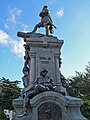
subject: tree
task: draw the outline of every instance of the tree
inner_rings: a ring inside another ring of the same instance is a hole
[[[69,94],[70,95],[76,97],[78,97],[84,99],[90,99],[90,80],[88,79],[87,78],[86,74],[78,72],[76,72],[76,76],[73,76],[69,78],[68,77],[68,81],[67,79],[68,83],[66,87],[67,91]]]
[[[78,97],[84,99],[90,99],[90,62],[88,62],[88,66],[87,64],[85,69],[86,71],[82,73],[81,72],[77,72],[76,70],[76,75],[68,78],[66,82],[66,88],[69,94],[72,96]]]
[[[6,116],[4,112],[0,109],[0,120],[9,120]]]
[[[81,107],[81,111],[84,116],[89,120],[90,120],[90,100],[85,100],[82,106]]]
[[[87,79],[89,79],[90,81],[90,63],[89,61],[87,66],[86,64],[86,69],[85,67],[86,72],[85,72]]]
[[[12,105],[12,100],[19,97],[21,90],[18,85],[19,85],[20,81],[15,80],[17,81],[10,81],[9,79],[5,79],[4,76],[0,81],[0,108],[3,109],[14,109]]]
[[[90,63],[89,61],[89,65],[87,65],[85,69],[86,71],[82,73],[80,72],[76,72],[76,75],[68,78],[69,79],[66,79],[65,83],[67,91],[69,94],[70,95],[76,97],[78,97],[84,100],[82,101],[84,102],[82,106],[81,107],[81,111],[84,116],[89,120],[90,120]]]

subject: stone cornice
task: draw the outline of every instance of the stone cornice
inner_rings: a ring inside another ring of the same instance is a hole
[[[50,41],[45,40],[47,41],[44,40],[44,42],[41,38],[40,42],[38,39],[38,41],[34,40],[34,41],[27,39],[26,40],[26,44],[27,44],[31,47],[37,47],[50,48],[61,48],[61,47],[63,44],[63,40],[53,41],[52,40]]]

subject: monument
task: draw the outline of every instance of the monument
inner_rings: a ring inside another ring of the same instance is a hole
[[[25,62],[24,63],[23,72],[24,76],[22,77],[24,88],[22,92],[23,96],[16,99],[12,101],[16,111],[16,113],[14,117],[13,120],[87,120],[83,116],[80,111],[80,107],[82,103],[82,100],[78,98],[72,97],[67,94],[66,90],[62,85],[62,80],[66,78],[63,77],[62,79],[62,75],[60,71],[61,63],[61,57],[60,59],[61,52],[61,48],[64,42],[63,40],[60,40],[56,37],[51,35],[55,31],[52,29],[57,27],[54,25],[52,20],[47,6],[44,6],[42,10],[39,15],[41,18],[41,22],[37,24],[34,28],[32,32],[25,33],[21,32],[16,33],[18,36],[23,38],[25,42],[24,49],[25,47],[25,54],[24,58]],[[44,34],[36,33],[37,29],[41,27],[45,27],[46,33]]]

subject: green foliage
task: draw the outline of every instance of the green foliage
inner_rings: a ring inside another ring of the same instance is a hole
[[[19,81],[13,81],[13,82],[8,79],[2,78],[0,84],[0,108],[3,109],[13,109],[12,102],[12,100],[18,97],[19,97],[20,93],[20,88],[18,87]]]
[[[84,116],[89,120],[90,120],[90,100],[85,100],[82,106],[81,107],[81,111]]]
[[[89,79],[90,80],[90,62],[88,62],[89,65],[86,65],[86,69],[85,67],[86,73],[85,72],[87,79]]]
[[[69,95],[83,99],[84,101],[83,105],[81,107],[81,111],[84,116],[89,120],[90,120],[90,61],[89,64],[85,69],[87,71],[82,73],[80,72],[76,72],[76,75],[71,77],[66,80],[66,84],[65,85],[67,86],[65,86]]]
[[[1,110],[0,111],[0,120],[9,120],[6,116],[4,112]]]
[[[86,74],[78,72],[76,72],[76,76],[74,76],[68,79],[68,80],[66,88],[68,93],[69,93],[69,95],[76,97],[77,97],[84,99],[90,99],[90,79],[87,78]]]

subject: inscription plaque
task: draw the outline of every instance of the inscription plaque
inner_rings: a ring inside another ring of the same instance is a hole
[[[62,120],[62,111],[59,105],[58,105],[54,103],[48,102],[49,103],[45,103],[41,105],[38,109],[38,120]]]

